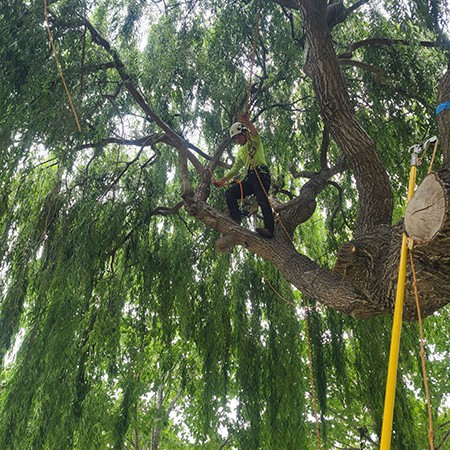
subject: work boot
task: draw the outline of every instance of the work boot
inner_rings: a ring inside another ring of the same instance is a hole
[[[268,238],[268,239],[273,238],[273,232],[266,228],[256,228],[256,232],[263,237]]]

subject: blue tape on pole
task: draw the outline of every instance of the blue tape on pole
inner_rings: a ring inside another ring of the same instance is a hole
[[[441,112],[445,110],[450,109],[450,101],[445,101],[447,102],[441,103],[441,104],[437,106],[436,111],[436,116],[440,114]]]

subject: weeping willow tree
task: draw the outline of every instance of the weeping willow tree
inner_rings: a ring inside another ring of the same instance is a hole
[[[436,235],[413,249],[425,331],[436,449],[449,447],[448,311],[450,270],[448,213],[450,111],[443,109],[436,118],[435,106],[449,102],[450,88],[446,1],[361,1],[328,4],[323,0],[278,0],[262,2],[260,33],[255,34],[258,4],[244,0],[160,1],[48,0],[46,16],[43,2],[5,0],[0,11],[0,158],[0,272],[1,276],[0,345],[2,360],[0,400],[0,447],[6,449],[294,449],[318,448],[318,435],[323,449],[377,448],[381,427],[385,381],[411,146],[438,134],[441,150],[434,163],[435,177],[444,194],[445,215]],[[244,109],[250,92],[250,114],[262,136],[274,179],[270,196],[280,220],[271,241],[258,236],[248,222],[239,227],[227,216],[223,192],[211,186],[211,172],[218,178],[234,161],[227,128]],[[392,448],[413,450],[427,448],[427,416],[418,356],[418,335],[412,283],[408,276]],[[56,55],[73,102],[72,110],[55,61]],[[256,56],[251,64],[256,35]]]

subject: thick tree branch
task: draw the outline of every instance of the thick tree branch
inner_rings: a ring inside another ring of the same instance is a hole
[[[349,65],[363,69],[371,72],[375,74],[375,84],[376,86],[380,86],[382,82],[382,70],[379,68],[373,65],[359,61],[348,59],[340,58],[339,61],[341,65]]]
[[[306,176],[311,179],[303,185],[298,196],[284,205],[276,209],[281,213],[280,218],[289,232],[293,234],[294,230],[302,223],[308,220],[314,212],[316,207],[316,197],[327,187],[330,178],[346,169],[345,161],[341,160],[336,166],[318,173],[304,172],[300,172],[295,175]]]
[[[257,234],[238,225],[228,217],[218,212],[206,204],[199,202],[187,203],[186,208],[189,212],[207,225],[225,235],[227,246],[239,245],[254,253],[278,267],[287,280],[308,296],[319,300],[322,304],[331,306],[335,309],[357,317],[365,314],[369,315],[377,314],[378,306],[375,303],[373,311],[367,295],[352,286],[351,280],[329,270],[322,268],[305,256],[298,253],[290,240],[286,238],[283,231],[278,228],[274,238],[269,240],[261,237]]]

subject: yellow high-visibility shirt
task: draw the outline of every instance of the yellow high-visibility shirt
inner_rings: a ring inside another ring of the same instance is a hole
[[[250,135],[250,138],[248,142],[239,148],[236,160],[233,166],[229,171],[225,173],[224,178],[231,178],[237,175],[241,168],[245,167],[247,171],[253,167],[256,168],[261,165],[267,166],[266,162],[265,157],[264,149],[259,135]]]

